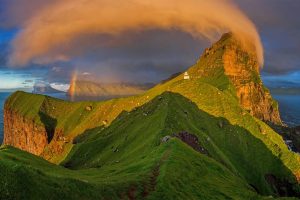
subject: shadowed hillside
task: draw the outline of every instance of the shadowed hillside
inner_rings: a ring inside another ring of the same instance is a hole
[[[89,130],[74,140],[75,145],[66,160],[62,163],[62,167],[51,164],[37,157],[13,148],[4,146],[0,151],[0,167],[2,172],[0,179],[2,197],[9,197],[13,199],[20,199],[30,197],[34,199],[39,199],[46,195],[51,199],[61,198],[68,199],[80,199],[84,198],[93,199],[198,199],[264,199],[261,195],[288,196],[297,196],[299,190],[294,176],[264,143],[239,126],[232,125],[225,119],[212,116],[198,109],[196,105],[180,95],[171,93],[164,93],[145,105],[130,112],[124,112],[113,121],[107,128],[101,127]],[[195,143],[200,149],[205,149],[205,153],[190,145],[177,135],[181,133],[192,135],[197,138]]]

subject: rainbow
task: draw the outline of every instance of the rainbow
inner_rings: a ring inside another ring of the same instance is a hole
[[[78,73],[76,69],[72,74],[72,76],[70,82],[69,94],[71,98],[72,101],[74,101],[74,98],[76,94],[76,82],[78,77]]]

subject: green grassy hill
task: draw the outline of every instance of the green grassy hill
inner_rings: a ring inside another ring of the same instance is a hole
[[[249,78],[246,83],[234,82],[231,76],[226,75],[223,58],[228,45],[232,44],[231,38],[223,37],[217,45],[218,46],[212,55],[202,57],[199,62],[187,70],[192,78],[184,81],[182,74],[155,87],[141,95],[100,102],[67,102],[46,96],[17,92],[10,96],[4,108],[54,132],[41,156],[50,162],[5,145],[0,152],[0,169],[7,172],[0,174],[0,191],[3,196],[14,199],[25,199],[29,197],[39,199],[45,195],[51,199],[62,197],[66,199],[210,199],[265,199],[282,196],[299,196],[300,164],[299,155],[288,150],[283,138],[262,121],[266,115],[270,120],[272,112],[262,113],[264,117],[260,118],[241,103],[237,91],[238,84],[247,87],[253,83],[260,89],[254,92],[268,100],[263,104],[269,104],[272,100],[267,90],[261,91],[263,87],[258,74],[244,72],[248,61],[242,64],[244,74]],[[271,108],[276,113],[276,102],[272,102]],[[261,102],[259,98],[250,103]],[[167,143],[161,141],[168,139]]]
[[[263,199],[262,195],[296,195],[298,190],[295,177],[261,140],[256,138],[243,128],[231,124],[225,118],[218,118],[198,109],[196,105],[181,95],[172,93],[164,93],[150,102],[130,112],[124,112],[106,128],[100,127],[87,131],[75,139],[75,145],[65,161],[59,166],[49,163],[40,158],[10,147],[3,146],[0,151],[0,195],[6,199],[40,199],[44,197],[51,199],[63,198],[68,199],[205,199]],[[174,136],[182,132],[187,132],[194,135],[198,138],[198,146],[204,149],[206,153],[197,151],[187,144]],[[271,174],[278,179],[277,183],[282,182],[281,187],[273,185],[263,178],[266,174]],[[166,136],[172,136],[169,141],[165,142],[160,141]]]

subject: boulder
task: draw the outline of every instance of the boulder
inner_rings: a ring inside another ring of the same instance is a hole
[[[166,136],[161,139],[161,143],[165,143],[169,141],[171,138],[171,136]]]

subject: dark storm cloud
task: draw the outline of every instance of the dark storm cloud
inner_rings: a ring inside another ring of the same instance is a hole
[[[48,69],[47,73],[45,73],[44,77],[44,81],[51,82],[49,83],[53,82],[68,83],[71,78],[72,74],[74,70],[74,68],[72,65],[68,64],[57,63],[53,65],[51,66],[53,67],[48,67]]]
[[[85,70],[89,70],[101,77],[107,79],[111,78],[112,80],[117,79],[124,81],[134,80],[141,81],[155,81],[163,79],[176,72],[185,70],[188,67],[195,63],[204,49],[204,47],[209,45],[208,40],[196,40],[188,34],[178,31],[169,32],[165,31],[152,30],[152,31],[137,33],[127,33],[117,38],[112,38],[105,36],[83,37],[74,44],[67,48],[76,49],[71,46],[81,46],[80,50],[75,51],[73,57],[76,57],[75,66],[83,71]],[[86,37],[90,39],[90,41],[86,41]]]
[[[25,19],[21,30],[12,43],[12,51],[9,57],[9,64],[13,66],[21,66],[31,63],[47,64],[56,61],[68,61],[73,59],[70,55],[69,51],[62,52],[58,50],[62,44],[72,43],[77,40],[79,36],[94,34],[105,34],[117,36],[121,36],[128,31],[137,32],[154,29],[169,31],[176,29],[190,34],[195,38],[204,37],[214,42],[222,33],[230,31],[234,33],[237,39],[243,43],[243,46],[257,55],[259,63],[263,65],[263,50],[260,38],[258,34],[255,26],[231,0],[187,0],[183,1],[179,0],[152,0],[150,1],[138,0],[129,1],[117,0],[110,2],[106,0],[93,0],[89,1],[83,0],[61,0],[56,2],[51,1],[50,5],[44,7],[27,19]],[[14,14],[18,16],[19,12]],[[19,3],[24,2],[19,0]],[[30,1],[25,3],[30,4]]]
[[[61,44],[55,52],[69,52],[70,61],[66,62],[60,62],[37,66],[29,65],[30,68],[46,67],[49,71],[44,78],[54,82],[56,81],[67,82],[72,72],[76,68],[82,72],[89,72],[98,77],[99,81],[112,80],[119,80],[124,81],[133,80],[146,82],[153,81],[157,81],[166,78],[170,75],[179,71],[183,71],[197,60],[204,49],[211,44],[207,40],[195,39],[188,34],[177,30],[165,31],[151,30],[137,33],[127,32],[119,36],[112,36],[88,33],[77,38],[75,42]],[[300,9],[300,1],[296,0],[234,0],[239,6],[251,19],[258,28],[265,48],[265,66],[263,70],[269,74],[274,74],[277,76],[283,73],[290,74],[294,71],[300,70],[300,18],[297,16]],[[50,5],[55,1],[40,0],[24,0],[2,0],[0,5],[0,26],[1,30],[21,29],[25,21],[42,9]],[[0,67],[6,64],[8,51],[8,39],[4,39],[7,40],[1,45],[0,58]],[[283,76],[287,79],[290,76]],[[60,71],[56,70],[60,67]]]
[[[13,28],[19,28],[23,25],[25,21],[38,12],[52,3],[54,3],[59,0],[50,0],[52,1],[46,0],[1,0],[0,5],[0,28],[4,28],[8,29]]]
[[[300,70],[300,20],[299,15],[300,5],[300,1],[296,0],[235,0],[239,5],[255,23],[258,28],[264,44],[265,50],[265,64],[264,71],[275,74],[288,73],[291,71],[295,71]]]
[[[7,59],[9,55],[9,43],[11,39],[9,32],[6,30],[2,30],[0,27],[0,68],[2,68],[6,65]],[[0,11],[1,13],[1,8]]]

